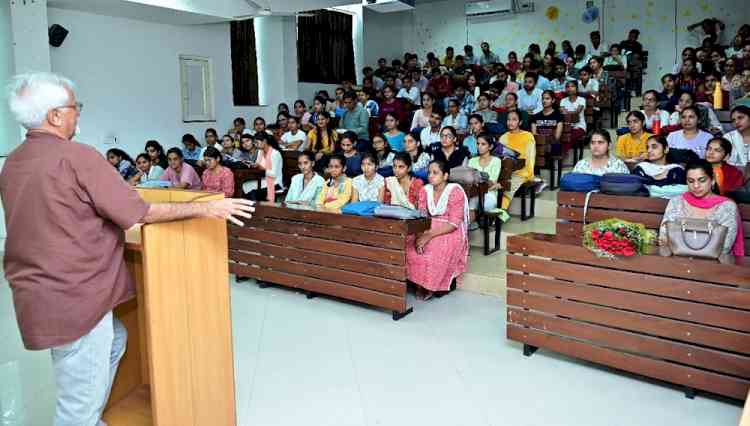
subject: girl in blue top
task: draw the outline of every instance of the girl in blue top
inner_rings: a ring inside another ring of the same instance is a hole
[[[200,143],[197,140],[192,134],[185,134],[182,138],[182,143],[184,147],[182,151],[184,160],[190,160],[197,161],[201,159],[201,152],[202,152]],[[208,134],[208,130],[214,130],[209,128],[207,131]]]
[[[385,128],[386,130],[384,134],[392,150],[396,152],[403,152],[404,148],[404,142],[405,134],[398,129],[399,121],[396,116],[392,113],[387,113],[385,117]]]
[[[324,179],[314,171],[315,159],[315,154],[310,151],[303,151],[298,158],[298,166],[301,173],[293,176],[285,201],[287,203],[313,205],[319,197],[319,194],[325,183]]]

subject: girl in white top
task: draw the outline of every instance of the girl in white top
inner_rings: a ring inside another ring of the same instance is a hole
[[[382,202],[384,193],[384,179],[381,175],[377,174],[377,159],[370,153],[363,154],[361,166],[363,174],[355,177],[352,182],[353,189],[351,202],[368,201]]]
[[[422,103],[422,107],[415,112],[412,121],[411,125],[410,130],[421,128],[429,127],[429,120],[433,112],[433,107],[435,100],[433,95],[428,92],[424,92],[421,96]]]
[[[577,162],[573,171],[575,173],[583,173],[601,176],[607,173],[630,173],[627,165],[621,160],[615,157],[610,156],[609,150],[611,142],[611,138],[608,131],[595,130],[592,133],[590,141],[591,159],[582,159]]]
[[[660,126],[665,127],[669,125],[670,118],[668,112],[658,108],[658,93],[654,90],[649,90],[644,92],[642,97],[643,105],[643,109],[640,111],[645,115],[644,128],[652,132],[653,128],[653,124],[656,119],[660,120]]]
[[[164,171],[165,170],[158,165],[152,165],[151,158],[145,153],[137,155],[136,164],[138,171],[129,181],[133,186],[152,181],[159,180]]]
[[[573,123],[573,127],[581,129],[585,131],[587,126],[586,123],[584,111],[586,106],[586,100],[578,95],[577,90],[577,81],[568,81],[565,85],[567,97],[561,100],[560,105],[561,112],[564,114],[579,113],[579,122]]]
[[[298,156],[298,166],[301,173],[292,177],[291,183],[285,201],[286,203],[314,205],[319,196],[319,194],[325,184],[324,179],[314,171],[315,159],[315,154],[310,151],[305,151]]]
[[[740,169],[747,176],[750,171],[748,167],[750,148],[750,108],[746,106],[741,105],[732,109],[731,116],[735,130],[725,134],[724,137],[732,143],[732,152],[730,158],[726,161],[730,164]]]
[[[298,117],[290,116],[288,120],[288,131],[281,136],[281,145],[284,150],[297,150],[301,151],[306,149],[307,141],[307,134],[299,129],[300,125]]]
[[[705,158],[706,147],[713,135],[698,128],[698,109],[694,106],[688,106],[682,110],[681,117],[681,121],[682,129],[669,134],[667,138],[668,144],[671,149],[689,149],[695,152],[701,159]]]

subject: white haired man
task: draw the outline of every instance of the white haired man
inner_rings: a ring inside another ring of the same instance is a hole
[[[17,321],[25,347],[30,350],[50,349],[57,388],[55,426],[87,426],[104,425],[101,417],[119,361],[125,351],[127,337],[124,327],[112,314],[112,309],[133,295],[133,284],[123,260],[124,231],[137,223],[154,223],[194,217],[215,217],[241,224],[239,218],[249,218],[253,208],[250,201],[227,199],[206,203],[146,204],[101,154],[91,147],[72,141],[83,104],[77,101],[73,82],[63,77],[49,73],[30,73],[14,76],[8,88],[9,107],[16,120],[28,130],[25,141],[9,155],[0,175],[0,194],[5,210],[7,236],[4,263],[6,276],[12,289]]]

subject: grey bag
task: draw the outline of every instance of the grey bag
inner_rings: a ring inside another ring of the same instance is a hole
[[[675,220],[666,222],[669,251],[676,256],[681,256],[712,259],[720,259],[728,230],[725,226],[721,225],[714,221],[705,219],[677,218]]]
[[[487,182],[490,176],[485,172],[480,172],[479,170],[465,166],[459,166],[453,168],[450,170],[449,181],[463,185],[469,185],[469,186],[481,183]]]
[[[425,217],[423,213],[417,210],[414,210],[399,206],[387,205],[381,205],[376,208],[374,212],[374,216],[379,217],[398,219],[408,220],[409,219],[419,219]]]

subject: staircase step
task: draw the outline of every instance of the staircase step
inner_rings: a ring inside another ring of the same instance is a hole
[[[531,232],[550,234],[554,234],[556,226],[556,218],[537,217],[521,222],[520,218],[514,217],[503,225],[501,235],[501,249],[506,250],[507,237],[511,236]],[[470,232],[470,247],[484,248],[483,230],[478,229]],[[494,244],[494,230],[490,232],[490,243]]]
[[[481,294],[495,296],[505,299],[506,285],[506,251],[499,251],[488,256],[484,256],[483,251],[478,248],[472,247],[470,252],[469,263],[467,272],[463,274],[462,281],[462,289]]]

